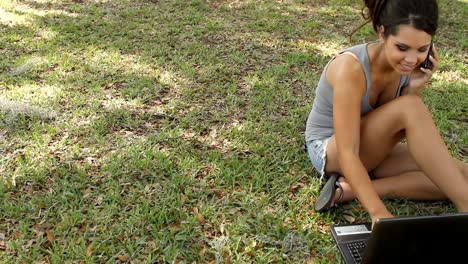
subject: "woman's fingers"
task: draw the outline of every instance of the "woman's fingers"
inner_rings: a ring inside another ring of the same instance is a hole
[[[438,69],[439,61],[439,55],[436,49],[434,43],[432,46],[432,55],[429,56],[429,60],[431,61],[433,65],[432,72],[434,72]]]

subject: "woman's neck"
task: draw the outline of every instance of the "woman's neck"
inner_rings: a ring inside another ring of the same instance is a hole
[[[392,66],[390,65],[386,56],[384,44],[381,42],[376,42],[369,45],[369,54],[372,72],[377,75],[382,76],[392,75],[396,73]]]

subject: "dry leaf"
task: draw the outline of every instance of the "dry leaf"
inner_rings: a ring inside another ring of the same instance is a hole
[[[171,224],[170,227],[172,230],[177,232],[181,230],[181,226],[180,223],[173,223],[175,224]]]
[[[204,246],[199,252],[200,255],[203,256],[206,254],[207,250],[206,246],[205,248]]]
[[[121,255],[117,256],[117,258],[118,260],[126,262],[129,261],[130,257],[125,255]]]
[[[35,238],[28,240],[28,242],[21,247],[24,251],[28,250],[31,246],[37,242]]]
[[[6,246],[5,241],[1,240],[0,241],[0,250],[4,251],[5,249],[6,251]]]
[[[350,223],[354,223],[355,222],[355,218],[352,216],[344,214],[344,218]]]
[[[185,197],[184,193],[180,193],[180,198],[182,206],[185,202]]]
[[[47,223],[44,221],[46,220],[42,221],[37,224],[33,227],[33,231],[40,232],[44,232],[44,231],[53,229],[53,225],[49,223]]]
[[[153,240],[151,240],[147,242],[147,247],[153,250],[157,250],[158,248],[157,242]]]
[[[197,220],[200,221],[198,222],[202,224],[206,221],[205,220],[202,214],[201,213],[197,213]]]
[[[86,256],[89,257],[91,256],[93,252],[94,244],[92,243],[90,243],[87,248],[86,252]]]
[[[53,244],[55,240],[54,235],[50,232],[52,231],[46,231],[46,233],[48,240],[51,244]]]
[[[218,198],[222,198],[226,195],[225,194],[222,190],[218,189],[215,189],[213,190],[215,194]]]
[[[224,234],[224,223],[221,223],[220,226],[220,233],[223,234]]]
[[[225,262],[226,264],[230,264],[231,262],[231,257],[232,253],[231,250],[227,249],[224,251],[225,257]]]

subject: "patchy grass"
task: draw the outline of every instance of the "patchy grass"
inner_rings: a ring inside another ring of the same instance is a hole
[[[351,221],[369,221],[368,215],[357,202],[327,213],[319,215],[313,211],[313,204],[319,190],[317,175],[302,149],[305,121],[312,102],[315,84],[324,65],[335,51],[350,45],[375,39],[369,25],[360,30],[350,42],[348,35],[360,22],[361,0],[220,1],[143,1],[80,1],[0,0],[0,51],[0,89],[2,106],[0,114],[0,202],[0,257],[7,263],[41,262],[62,263],[101,263],[118,262],[145,263],[218,263],[231,261],[237,263],[336,263],[341,259],[329,233],[329,224]],[[424,96],[454,156],[466,160],[468,143],[466,89],[466,2],[441,0],[441,24],[436,44],[442,57],[442,66]],[[396,215],[430,214],[455,210],[450,203],[422,203],[400,200],[385,202]]]

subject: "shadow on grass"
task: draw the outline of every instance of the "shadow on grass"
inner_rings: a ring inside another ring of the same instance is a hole
[[[315,175],[302,148],[302,133],[313,96],[314,87],[323,67],[333,53],[348,44],[346,36],[360,21],[358,0],[348,5],[327,5],[322,1],[298,1],[293,3],[225,1],[147,1],[125,2],[71,1],[51,2],[21,1],[12,13],[29,18],[29,22],[14,24],[2,29],[6,59],[0,62],[6,94],[11,99],[24,100],[55,109],[61,115],[54,126],[38,126],[33,136],[11,128],[6,137],[14,142],[8,150],[19,147],[31,152],[23,158],[43,170],[22,174],[19,187],[43,181],[45,175],[50,176],[49,188],[60,188],[62,182],[71,184],[58,194],[62,197],[71,197],[62,211],[67,220],[75,214],[75,224],[53,230],[71,235],[66,245],[82,236],[91,237],[79,245],[85,253],[93,239],[105,241],[94,251],[102,251],[101,260],[125,254],[141,261],[146,258],[158,261],[193,260],[202,261],[213,260],[218,252],[211,242],[223,236],[230,236],[231,259],[261,261],[275,253],[273,263],[295,258],[329,259],[337,253],[321,253],[324,248],[333,248],[325,227],[332,221],[343,221],[341,214],[332,214],[331,219],[311,213],[313,197],[319,189],[309,175]],[[11,72],[37,56],[45,62],[12,76]],[[372,38],[370,31],[362,31],[356,37],[357,42]],[[6,172],[15,172],[14,167],[24,166],[13,157]],[[73,168],[58,170],[56,174],[48,175],[47,168],[69,166]],[[54,210],[32,207],[29,216]],[[27,92],[41,95],[28,97],[19,91],[26,86],[32,86]],[[57,88],[52,96],[43,90],[45,85]],[[77,171],[87,180],[73,184]],[[45,129],[47,134],[43,141],[37,140]],[[6,233],[10,236],[18,229],[16,225]],[[29,147],[36,140],[39,148]],[[75,197],[84,197],[84,202],[78,202]],[[50,214],[52,220],[58,222],[57,216]],[[79,233],[84,224],[85,234]],[[87,259],[83,252],[78,258]],[[46,190],[36,190],[45,195]]]

